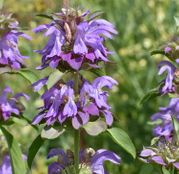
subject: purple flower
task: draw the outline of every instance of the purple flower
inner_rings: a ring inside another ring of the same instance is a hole
[[[5,155],[7,156],[4,156],[3,160],[0,166],[0,174],[13,174],[11,164],[11,160],[9,155]],[[27,160],[27,159],[26,155],[22,155],[23,160]]]
[[[25,97],[28,101],[29,97],[25,94],[23,93],[19,93],[15,95],[15,96],[11,98],[7,98],[7,94],[9,93],[13,93],[11,89],[8,87],[6,87],[3,91],[1,96],[0,97],[0,111],[2,118],[0,119],[3,119],[5,121],[9,119],[12,114],[14,114],[18,116],[22,111],[21,110],[18,105],[18,100],[20,96]]]
[[[6,15],[1,15],[0,17],[2,20],[3,21],[0,29],[0,33],[1,37],[0,42],[0,65],[3,66],[9,66],[14,69],[19,69],[24,64],[23,59],[27,58],[26,56],[22,56],[18,48],[18,38],[21,37],[22,37],[29,40],[31,38],[22,32],[19,32],[18,23],[15,19],[11,18],[11,15],[5,16]],[[4,27],[3,25],[4,23]]]
[[[80,173],[90,173],[101,174],[105,174],[107,173],[103,166],[105,161],[109,161],[115,164],[120,164],[121,160],[120,157],[113,152],[103,149],[101,149],[95,152],[93,149],[89,148],[90,149],[82,150],[80,152],[80,162],[79,166],[80,170]],[[73,154],[69,149],[66,153],[61,149],[53,149],[49,152],[48,157],[48,158],[55,157],[53,156],[58,156],[58,162],[53,162],[53,163],[49,165],[48,172],[48,174],[59,174],[63,172],[66,168],[70,168],[69,169],[74,167],[74,158]]]
[[[34,118],[33,123],[33,124],[37,124],[44,120],[46,121],[47,125],[50,125],[57,121],[61,123],[61,124],[68,118],[73,116],[77,114],[77,107],[74,100],[74,91],[70,83],[67,83],[67,85],[60,83],[62,84],[57,84],[50,89],[45,92],[42,96],[42,98],[44,102],[44,106],[40,108],[40,113]],[[46,83],[46,80],[41,80],[32,85],[36,88],[34,89],[38,89],[39,84],[43,83],[42,82]]]
[[[32,84],[32,86],[34,89],[34,91],[39,91],[43,86],[47,84],[48,78],[49,77],[44,77],[46,78],[41,79],[38,81]]]
[[[151,119],[152,121],[156,121],[159,120],[159,123],[155,126],[154,130],[154,134],[157,136],[164,136],[165,138],[169,140],[173,135],[174,129],[172,121],[172,117],[175,117],[178,121],[179,119],[179,98],[172,98],[170,101],[169,105],[166,107],[161,107],[159,112],[152,115]]]
[[[1,165],[0,166],[0,174],[12,174],[11,162],[10,157],[11,156],[5,156],[3,160]]]
[[[95,79],[91,85],[89,82],[85,81],[81,89],[80,94],[80,101],[82,104],[84,109],[83,110],[89,114],[96,116],[98,116],[100,112],[105,116],[106,122],[109,125],[111,125],[113,121],[113,117],[111,111],[110,112],[111,107],[107,104],[107,99],[108,95],[107,91],[103,91],[104,86],[105,87],[111,89],[112,87],[113,86],[119,84],[115,80],[108,76],[103,76]]]
[[[44,106],[40,108],[40,113],[33,119],[33,124],[37,124],[41,122],[41,121],[45,121],[47,125],[51,125],[55,123],[55,122],[59,122],[60,124],[64,123],[68,119],[72,119],[72,124],[75,129],[79,129],[83,125],[87,124],[90,118],[95,116],[99,117],[101,113],[104,115],[107,125],[111,125],[113,121],[113,117],[111,112],[110,107],[107,103],[107,99],[108,93],[102,89],[105,87],[111,89],[113,85],[115,85],[118,83],[110,77],[106,76],[102,76],[94,80],[92,84],[91,84],[85,80],[83,84],[79,86],[80,92],[79,97],[74,95],[73,83],[74,82],[70,81],[66,84],[59,82],[52,87],[43,94],[42,98],[44,102]],[[33,84],[34,90],[36,91],[40,89],[44,85],[47,83],[47,78],[44,78]]]
[[[79,70],[82,66],[82,65],[86,63],[90,66],[96,66],[99,61],[107,62],[108,60],[107,56],[111,53],[105,48],[104,43],[104,38],[109,38],[111,39],[114,34],[117,34],[117,32],[112,24],[107,21],[103,19],[95,19],[95,15],[90,15],[89,11],[81,14],[73,9],[62,9],[61,13],[54,14],[52,23],[41,25],[34,29],[34,32],[38,33],[39,32],[45,32],[45,37],[50,37],[45,47],[41,50],[35,51],[42,55],[42,65],[37,69],[42,69],[48,66],[55,68],[60,64],[62,64],[75,70]]]
[[[96,152],[92,157],[91,160],[91,167],[92,173],[99,174],[107,174],[107,173],[104,168],[104,166],[103,166],[105,161],[109,161],[115,164],[120,164],[121,160],[120,157],[113,152],[105,150],[106,149],[101,149],[97,151]]]
[[[175,78],[175,73],[176,69],[174,65],[168,61],[164,61],[160,62],[160,63],[158,67],[159,67],[159,72],[158,74],[160,75],[164,73],[165,71],[167,72],[167,76],[166,77],[163,81],[163,86],[161,87],[161,91],[159,91],[163,94],[169,93],[171,92],[175,92],[175,88],[173,84],[174,76]]]
[[[140,155],[140,159],[145,162],[148,163],[156,163],[156,164],[168,167],[172,165],[177,169],[179,168],[179,153],[178,146],[173,142],[166,139],[160,138],[156,144],[150,147],[145,148],[141,151]]]
[[[172,51],[172,48],[168,46],[167,45],[164,49],[165,54],[170,53],[168,52]]]

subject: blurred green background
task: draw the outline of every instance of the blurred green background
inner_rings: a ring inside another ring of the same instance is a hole
[[[115,124],[126,130],[135,144],[138,152],[146,145],[149,145],[152,135],[151,130],[151,126],[147,124],[151,115],[157,111],[158,107],[168,101],[163,98],[151,100],[141,105],[140,106],[139,101],[146,92],[155,87],[161,78],[157,77],[157,70],[156,65],[163,57],[159,56],[151,57],[150,52],[170,39],[175,32],[175,27],[174,16],[179,16],[179,0],[87,0],[89,1],[81,0],[76,1],[71,0],[72,7],[80,7],[83,9],[90,9],[91,11],[100,10],[104,12],[102,17],[112,22],[116,27],[120,34],[111,41],[106,42],[114,54],[110,59],[116,62],[106,66],[106,72],[120,82],[119,86],[113,89],[110,96],[110,100],[116,121]],[[40,64],[41,57],[32,51],[44,47],[45,40],[41,34],[36,35],[32,33],[32,29],[39,25],[49,20],[35,16],[40,13],[45,13],[58,12],[62,6],[62,0],[5,0],[4,7],[5,12],[13,12],[20,22],[20,26],[24,29],[25,32],[32,36],[32,41],[20,40],[20,48],[22,53],[30,57],[25,64],[41,77],[43,77],[50,72],[50,68],[39,72],[33,69]],[[114,151],[122,157],[122,165],[118,167],[107,163],[110,174],[155,174],[153,168],[142,163],[138,159],[134,160],[122,149],[117,146],[105,133],[97,137],[88,138],[90,136],[84,135],[83,139],[85,146],[92,147],[95,149],[102,148],[106,148]],[[1,78],[1,87],[8,85],[17,92],[23,91],[31,96],[31,101],[25,104],[27,108],[25,115],[31,120],[37,112],[36,108],[41,105],[41,101],[39,100],[39,96],[32,91],[30,84],[21,78],[14,75],[6,75]],[[65,134],[58,139],[51,142],[47,142],[40,151],[35,161],[33,168],[32,174],[43,174],[47,173],[47,165],[46,156],[50,148],[57,147],[71,148],[73,143],[70,135]],[[23,152],[26,153],[29,146],[37,134],[31,127],[20,121],[19,124],[10,128],[12,133],[16,136],[18,140],[22,145]]]

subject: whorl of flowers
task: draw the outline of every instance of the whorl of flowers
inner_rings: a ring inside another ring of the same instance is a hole
[[[105,161],[109,161],[115,164],[120,164],[121,160],[120,157],[113,152],[103,149],[97,150],[96,153],[93,149],[89,148],[89,149],[82,150],[81,149],[79,157],[80,156],[79,162],[80,161],[79,167],[80,169],[79,174],[105,174],[107,173],[103,166]],[[74,156],[72,151],[71,150],[67,150],[66,154],[63,149],[53,149],[49,152],[48,157],[49,158],[53,158],[51,157],[57,156],[58,158],[57,162],[54,162],[50,164],[48,170],[48,174],[60,174],[64,172],[69,174],[74,172],[70,172],[75,170],[73,168],[74,164]]]
[[[29,40],[31,38],[22,32],[20,31],[19,30],[18,23],[13,17],[12,19],[12,14],[8,15],[5,15],[1,14],[0,17],[0,66],[8,66],[12,68],[13,69],[20,69],[23,64],[24,64],[23,59],[27,58],[26,56],[22,56],[18,48],[18,38],[21,37],[22,37]]]
[[[171,98],[168,107],[160,107],[159,112],[152,115],[151,120],[155,126],[153,132],[155,136],[151,142],[151,146],[145,148],[141,151],[140,155],[140,159],[147,163],[154,163],[162,166],[162,172],[164,168],[169,174],[171,170],[174,173],[179,170],[179,141],[178,137],[179,113],[179,100],[178,96],[179,89],[178,80],[179,75],[177,65],[179,62],[179,42],[178,37],[173,40],[167,44],[163,46],[162,50],[158,50],[153,52],[152,54],[161,54],[166,56],[170,61],[166,60],[160,62],[158,66],[159,70],[159,75],[165,74],[165,77],[160,84],[159,91],[160,95],[170,94],[172,98]]]
[[[179,121],[179,98],[172,98],[170,101],[169,105],[166,107],[161,107],[159,112],[152,115],[151,120],[155,122],[158,121],[159,121],[155,127],[153,131],[155,136],[163,136],[167,139],[169,140],[172,136],[173,137],[174,130],[173,123],[172,119],[175,119]]]
[[[149,163],[155,163],[166,167],[167,168],[172,166],[176,168],[177,169],[179,169],[179,151],[178,144],[175,143],[171,141],[166,140],[165,138],[161,137],[158,142],[154,145],[149,147],[144,148],[140,154],[140,157],[144,162]]]
[[[74,86],[74,81],[70,81],[66,84],[60,81],[48,90],[41,96],[44,102],[44,106],[40,108],[40,113],[33,119],[33,124],[39,124],[42,120],[46,122],[47,125],[51,125],[55,123],[55,122],[59,122],[60,124],[64,123],[67,119],[71,119],[73,127],[77,129],[88,122],[91,117],[98,117],[104,115],[107,125],[111,125],[113,121],[113,117],[110,109],[112,108],[108,105],[107,100],[108,92],[103,90],[104,87],[111,89],[113,85],[117,85],[117,82],[109,76],[103,76],[97,78],[91,83],[83,79],[81,84],[79,86],[79,95],[75,97]],[[33,84],[33,86],[36,91],[40,89],[44,85],[48,82],[48,78],[44,78]]]
[[[18,116],[23,110],[23,105],[19,102],[19,98],[22,97],[26,97],[24,98],[28,100],[29,98],[26,94],[22,93],[19,93],[10,98],[9,99],[8,94],[13,93],[11,89],[8,87],[6,87],[3,91],[0,97],[0,120],[6,121],[7,120],[13,115],[14,115]]]
[[[40,32],[45,32],[45,37],[50,37],[46,45],[42,50],[35,51],[42,55],[42,65],[37,69],[42,69],[48,66],[55,68],[61,66],[58,68],[64,69],[71,68],[75,70],[78,70],[83,67],[85,68],[87,66],[98,67],[98,62],[102,61],[105,62],[109,61],[108,56],[110,53],[104,45],[105,38],[109,38],[111,39],[114,34],[118,34],[114,27],[111,23],[103,19],[97,19],[99,13],[94,13],[92,14],[88,11],[81,13],[81,11],[72,9],[62,9],[62,11],[51,16],[52,21],[48,24],[40,25],[33,31],[37,33]]]
[[[108,62],[108,55],[112,53],[104,46],[105,38],[112,38],[113,35],[117,33],[112,24],[103,19],[97,19],[98,13],[91,14],[89,11],[82,13],[78,10],[70,9],[62,9],[61,13],[56,13],[49,17],[53,20],[50,23],[38,26],[34,31],[37,33],[40,32],[44,32],[45,37],[48,37],[48,42],[42,50],[35,51],[42,55],[42,65],[37,69],[42,69],[47,67],[56,68],[64,73],[61,78],[50,87],[47,85],[51,76],[46,77],[36,82],[32,85],[35,91],[40,90],[43,86],[47,86],[47,88],[41,97],[43,101],[43,106],[39,108],[39,112],[33,120],[33,124],[45,123],[45,127],[57,126],[58,124],[75,128],[74,141],[74,155],[70,150],[66,153],[62,150],[54,149],[49,153],[48,158],[58,156],[58,161],[53,163],[49,167],[49,174],[59,174],[67,173],[71,174],[75,172],[82,174],[106,174],[103,164],[104,161],[108,160],[116,164],[120,164],[120,158],[115,153],[102,149],[90,154],[86,150],[79,153],[80,128],[85,125],[90,121],[94,122],[98,119],[104,119],[107,125],[111,126],[113,122],[113,118],[110,107],[107,101],[109,92],[104,89],[112,89],[113,86],[119,84],[115,80],[108,76],[104,76],[98,77],[91,82],[84,78],[82,70],[90,70],[94,68],[99,68],[99,62]],[[72,167],[74,167],[73,172],[70,172]],[[67,76],[69,72],[70,77]],[[80,157],[78,159],[78,153]]]

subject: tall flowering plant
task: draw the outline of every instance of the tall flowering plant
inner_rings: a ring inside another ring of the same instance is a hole
[[[42,56],[41,65],[37,67],[38,71],[48,67],[52,68],[54,72],[32,84],[34,91],[40,91],[43,87],[45,90],[41,96],[43,104],[39,109],[38,114],[33,118],[32,125],[44,125],[41,135],[33,142],[31,147],[34,147],[39,138],[41,142],[50,139],[56,138],[61,135],[64,131],[73,131],[74,148],[66,151],[57,147],[49,152],[48,159],[57,156],[58,160],[49,165],[48,174],[72,173],[77,174],[103,174],[107,173],[103,165],[104,161],[110,161],[115,164],[121,164],[121,159],[116,153],[103,149],[95,150],[90,147],[80,148],[81,131],[84,129],[89,135],[94,136],[106,131],[112,137],[135,158],[135,148],[127,134],[123,131],[117,128],[110,128],[114,122],[114,118],[108,101],[109,91],[119,83],[111,77],[106,75],[99,76],[94,79],[89,80],[85,78],[85,73],[92,74],[97,70],[103,68],[103,65],[111,61],[107,57],[113,53],[105,46],[105,39],[112,39],[117,32],[114,26],[108,21],[99,18],[99,12],[92,13],[88,10],[83,12],[82,11],[66,7],[59,12],[48,16],[50,23],[40,25],[32,30],[36,33],[43,33],[47,38],[47,42],[43,49],[34,51],[38,53]],[[31,167],[33,159],[30,158],[30,150],[28,161],[29,167]],[[125,142],[128,142],[128,147],[125,147]]]
[[[140,159],[147,163],[157,164],[160,172],[164,174],[176,174],[179,169],[179,113],[179,109],[178,86],[178,69],[177,65],[178,63],[179,49],[178,36],[175,36],[173,40],[163,46],[160,50],[156,50],[151,53],[154,54],[161,54],[168,58],[168,60],[164,60],[159,63],[158,68],[158,74],[161,75],[165,74],[163,79],[160,83],[158,87],[155,92],[159,96],[168,95],[170,99],[168,106],[159,108],[159,111],[151,116],[151,120],[154,126],[153,131],[154,137],[151,142],[151,145],[143,149],[140,154]]]
[[[109,92],[113,87],[118,85],[118,82],[111,77],[104,74],[98,75],[94,78],[95,75],[110,61],[109,56],[113,53],[105,46],[106,39],[112,39],[118,33],[113,25],[106,20],[100,18],[100,12],[91,13],[89,10],[85,11],[77,10],[67,6],[59,12],[48,15],[41,15],[46,17],[50,20],[47,24],[43,24],[36,27],[33,32],[37,34],[42,32],[48,43],[40,50],[35,50],[41,57],[41,65],[36,68],[39,70],[51,68],[52,73],[41,79],[28,68],[26,66],[24,62],[25,56],[21,55],[18,46],[18,40],[20,36],[30,41],[30,37],[23,33],[20,28],[16,19],[13,18],[12,14],[7,15],[3,14],[0,15],[0,75],[6,73],[20,75],[30,82],[35,92],[38,92],[42,101],[42,105],[38,109],[38,113],[31,121],[22,114],[25,108],[21,102],[20,98],[23,97],[28,101],[29,97],[23,93],[14,94],[10,87],[5,87],[0,96],[0,128],[7,141],[9,152],[3,154],[3,159],[0,165],[0,174],[25,174],[31,170],[33,161],[38,151],[45,141],[49,141],[58,137],[66,131],[70,132],[74,141],[72,145],[73,149],[64,149],[60,147],[56,147],[50,150],[47,156],[50,160],[48,168],[48,174],[106,174],[107,172],[103,162],[108,161],[118,165],[121,163],[121,158],[115,153],[109,150],[103,148],[99,149],[94,149],[91,147],[81,147],[81,140],[86,133],[91,136],[95,136],[105,132],[120,146],[135,158],[136,154],[135,147],[126,132],[117,127],[111,127],[115,121],[111,106],[108,101]],[[22,154],[18,143],[13,136],[7,129],[8,126],[15,123],[17,118],[23,119],[34,128],[38,131],[38,136],[29,147],[27,156]]]
[[[19,147],[18,143],[10,132],[9,133],[8,127],[13,124],[16,123],[16,119],[24,119],[23,113],[25,108],[20,98],[25,98],[25,100],[29,100],[29,96],[24,93],[20,93],[14,94],[13,90],[8,86],[1,90],[0,99],[0,127],[1,133],[0,137],[4,136],[7,142],[8,146],[8,151],[6,147],[1,139],[1,148],[4,150],[1,150],[1,156],[4,156],[2,163],[0,166],[0,173],[2,174],[23,173],[26,169],[25,164],[23,160],[23,156]],[[18,46],[18,41],[20,36],[28,40],[31,38],[20,30],[19,24],[12,14],[5,14],[1,13],[0,16],[0,74],[2,77],[4,73],[14,74],[23,76],[23,69],[20,68],[25,68],[24,59],[28,57],[21,55]]]

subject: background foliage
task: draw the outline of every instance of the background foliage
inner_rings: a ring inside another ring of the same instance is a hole
[[[99,10],[104,12],[103,17],[108,20],[114,23],[120,34],[114,40],[107,43],[114,53],[111,57],[112,62],[106,69],[107,74],[112,75],[115,79],[119,81],[119,86],[111,92],[110,102],[113,108],[117,126],[127,131],[135,144],[138,151],[139,152],[143,145],[148,145],[151,137],[151,126],[147,123],[152,113],[156,112],[159,106],[163,105],[166,101],[162,99],[155,99],[143,104],[139,104],[140,100],[149,89],[155,87],[160,78],[156,77],[157,70],[156,63],[163,58],[161,56],[155,57],[150,57],[150,52],[162,44],[169,40],[175,31],[175,23],[173,17],[179,15],[179,0],[100,0],[90,0],[86,1],[82,0],[72,0],[72,7],[81,7],[92,11]],[[38,54],[32,52],[32,50],[42,48],[45,41],[42,35],[35,35],[30,31],[38,25],[48,21],[48,20],[35,16],[40,13],[49,13],[58,11],[63,3],[59,0],[5,0],[4,7],[5,11],[14,13],[20,22],[20,26],[34,39],[30,43],[22,39],[20,42],[21,51],[30,57],[27,61],[27,66],[31,68],[39,77],[44,77],[47,71],[37,71],[33,69],[40,64],[40,58]],[[125,174],[154,174],[152,167],[146,166],[141,162],[138,159],[134,160],[125,152],[116,145],[109,139],[107,134],[100,135],[100,137],[90,138],[85,134],[82,140],[83,146],[90,146],[96,149],[103,147],[114,151],[121,155],[123,162],[121,166],[107,165],[109,169],[109,173],[114,174],[120,173]],[[8,85],[17,92],[22,91],[28,93],[31,97],[31,101],[24,104],[28,107],[24,115],[31,120],[36,113],[36,108],[40,106],[42,102],[38,99],[38,95],[33,92],[29,84],[20,77],[5,75],[0,77],[1,83],[0,84],[1,90],[4,86]],[[66,133],[60,138],[49,143],[47,142],[40,151],[35,161],[33,168],[32,174],[45,174],[47,170],[46,156],[49,149],[53,147],[60,147],[71,148],[72,140]],[[11,131],[22,145],[21,147],[24,153],[27,153],[27,149],[37,134],[35,130],[23,122],[19,122],[16,126],[10,127]],[[3,136],[0,141],[4,141]],[[2,148],[4,154],[4,148],[0,146]]]

